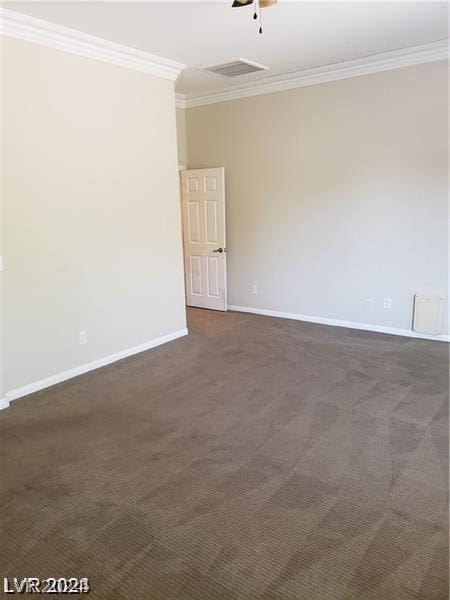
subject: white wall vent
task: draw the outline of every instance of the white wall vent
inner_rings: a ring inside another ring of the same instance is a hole
[[[240,58],[231,62],[213,66],[205,68],[204,70],[211,73],[225,77],[230,78],[262,71],[268,69],[268,67]]]
[[[443,299],[436,295],[421,293],[416,293],[414,300],[414,310],[413,329],[418,332],[430,334],[440,334],[442,329],[442,309]]]

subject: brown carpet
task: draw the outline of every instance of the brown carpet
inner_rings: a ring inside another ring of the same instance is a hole
[[[219,600],[411,600],[448,600],[448,345],[251,315],[189,310],[190,336],[14,402],[10,409],[0,413],[1,489],[0,576],[89,576],[93,599]]]

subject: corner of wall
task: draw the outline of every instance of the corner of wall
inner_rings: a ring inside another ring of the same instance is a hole
[[[186,123],[186,109],[177,107],[176,110],[177,139],[178,159],[178,165],[186,168],[187,164],[187,146]]]

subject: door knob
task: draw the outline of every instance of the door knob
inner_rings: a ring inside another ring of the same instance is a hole
[[[217,249],[214,249],[213,252],[215,253],[223,253],[224,249],[221,247]]]

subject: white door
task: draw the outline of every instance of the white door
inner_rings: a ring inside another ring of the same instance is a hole
[[[186,287],[187,305],[225,311],[227,310],[226,251],[224,168],[211,168],[207,169],[184,170],[182,174],[183,229]]]

